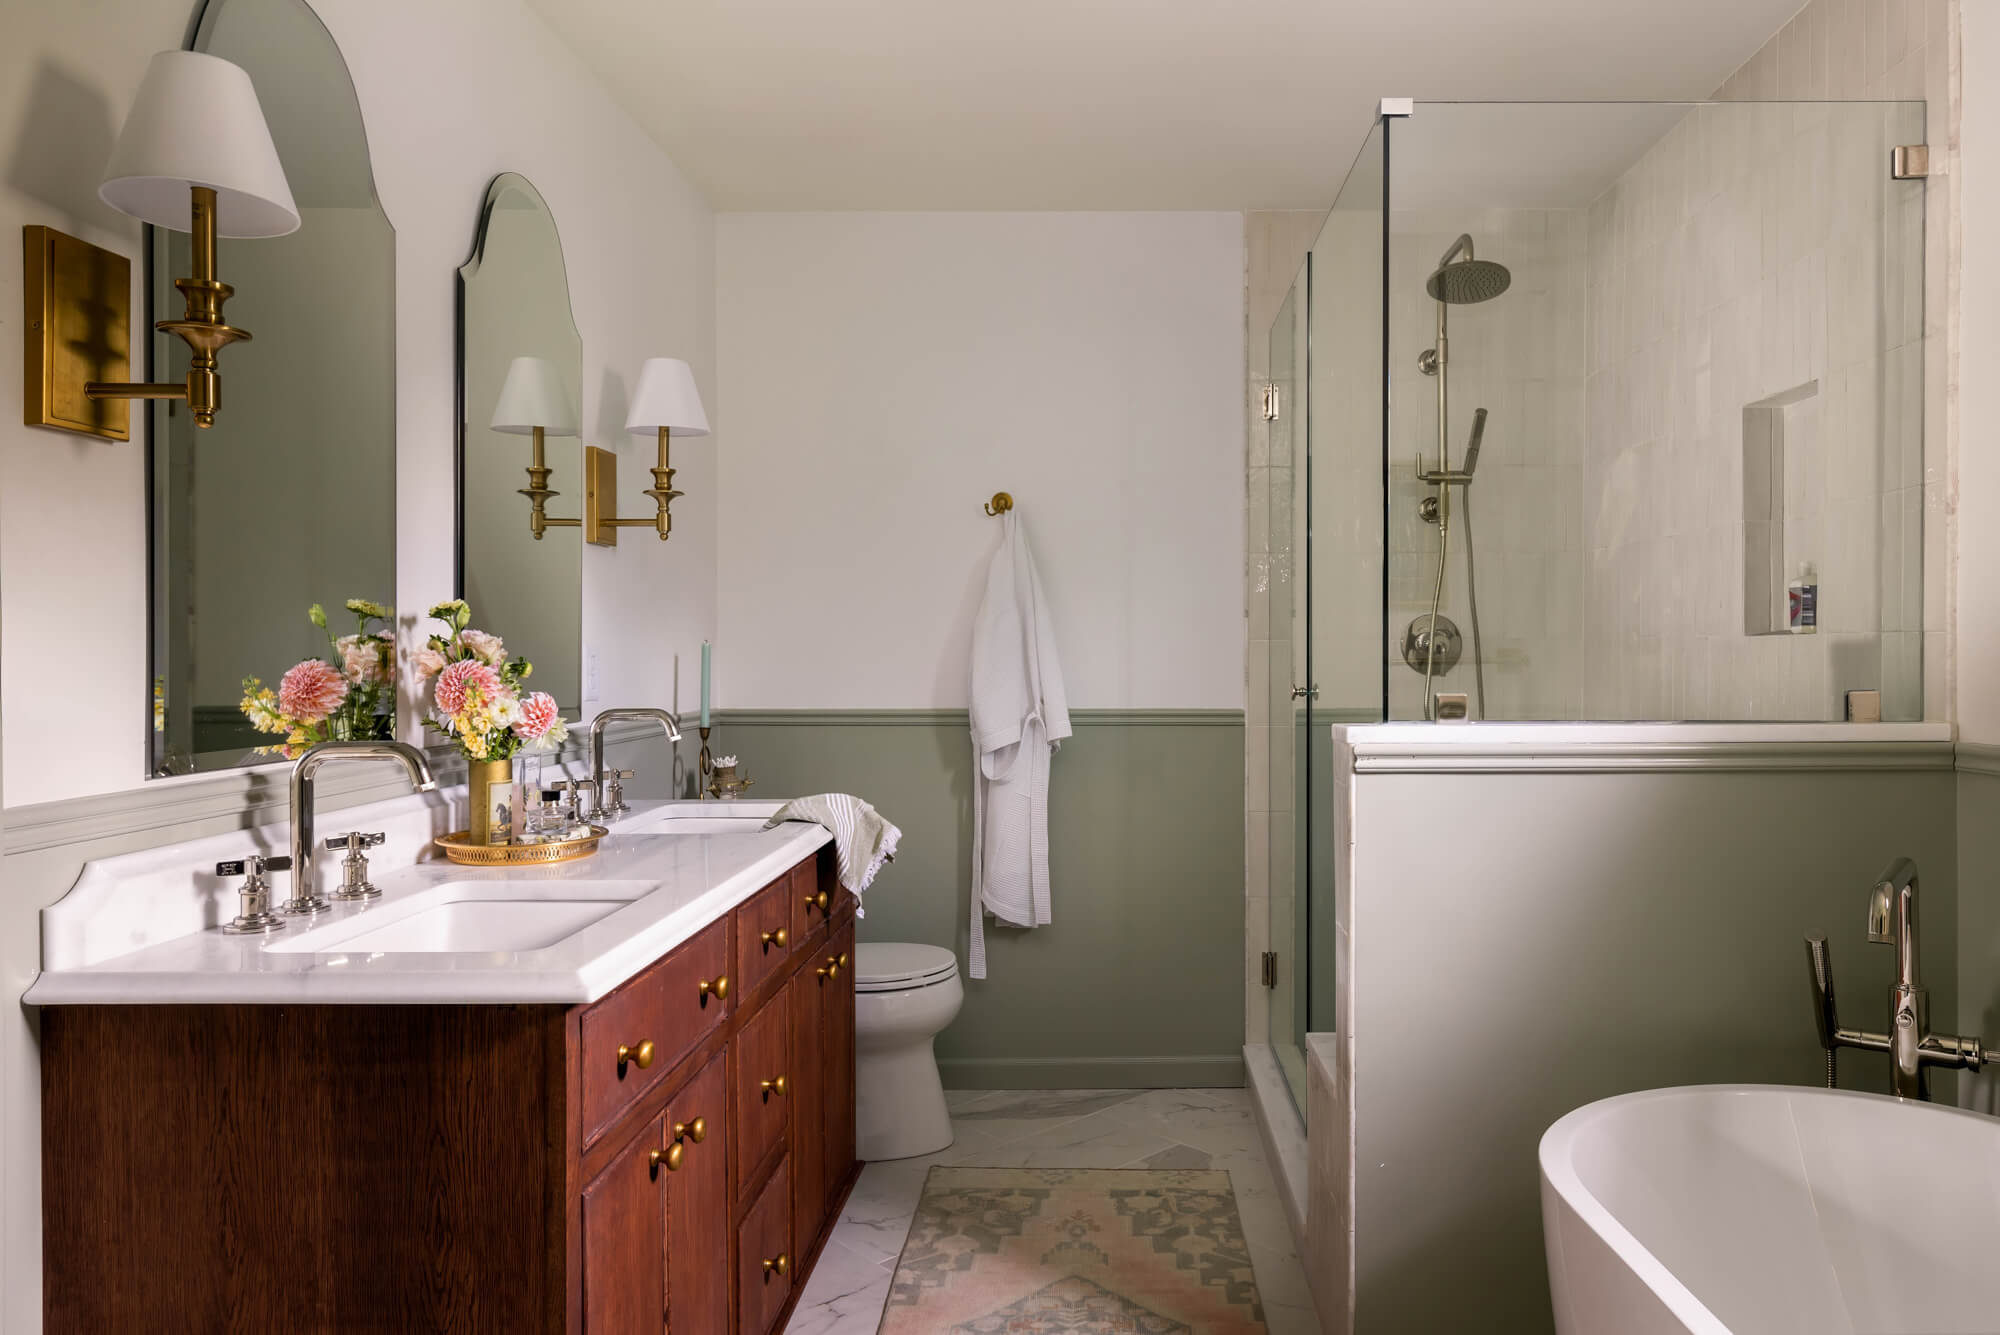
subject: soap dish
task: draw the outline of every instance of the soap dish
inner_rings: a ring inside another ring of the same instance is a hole
[[[571,861],[596,854],[601,840],[610,832],[605,826],[589,825],[586,831],[564,839],[527,843],[499,844],[477,844],[470,842],[470,831],[456,831],[434,839],[434,843],[452,862],[463,865],[494,866],[538,865]]]

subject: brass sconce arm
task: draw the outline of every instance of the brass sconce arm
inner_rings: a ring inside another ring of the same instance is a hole
[[[675,470],[669,465],[670,428],[662,425],[658,430],[658,462],[651,470],[654,485],[641,493],[653,499],[656,509],[655,516],[644,518],[619,518],[616,504],[616,455],[594,448],[589,451],[589,492],[587,496],[586,535],[592,544],[616,546],[616,529],[626,527],[652,527],[661,541],[667,541],[671,532],[670,503],[685,494],[671,486]]]
[[[217,257],[216,190],[192,185],[192,276],[174,280],[186,303],[183,319],[157,321],[156,329],[179,336],[191,349],[192,361],[185,383],[88,382],[83,388],[87,399],[185,399],[198,428],[211,427],[220,406],[220,383],[216,353],[230,343],[252,339],[249,331],[226,324],[222,308],[235,289],[216,279]]]

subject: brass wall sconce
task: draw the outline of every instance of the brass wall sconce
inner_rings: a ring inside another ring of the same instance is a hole
[[[129,439],[129,418],[122,400],[184,399],[198,427],[211,427],[222,400],[216,355],[223,346],[252,337],[227,323],[222,310],[234,289],[216,278],[217,237],[264,238],[297,231],[300,218],[250,78],[239,66],[208,54],[175,50],[154,55],[109,159],[98,193],[106,204],[152,225],[192,233],[191,276],[175,280],[186,304],[182,319],[158,321],[156,328],[183,339],[193,356],[185,383],[134,383],[115,378],[129,373],[130,265],[123,257],[42,226],[24,228],[25,321],[37,336],[26,339],[24,421],[119,440]]]
[[[657,432],[657,464],[650,470],[654,485],[643,493],[654,500],[657,513],[651,518],[620,519],[616,514],[616,456],[598,450],[605,458],[601,503],[604,507],[589,540],[600,545],[616,546],[617,528],[653,526],[661,542],[669,539],[671,532],[670,502],[684,494],[671,486],[675,470],[670,465],[670,438],[676,431],[686,438],[706,436],[710,431],[691,368],[684,360],[652,357],[643,364],[625,427],[634,434]]]
[[[549,517],[545,505],[560,494],[547,486],[552,471],[545,463],[544,442],[547,435],[574,436],[579,433],[577,414],[555,364],[539,357],[516,357],[511,364],[491,422],[494,431],[532,435],[532,461],[528,467],[529,486],[518,491],[530,501],[529,529],[538,542],[551,527],[581,527],[587,543],[616,547],[619,527],[651,527],[663,542],[671,535],[670,502],[684,494],[673,488],[669,452],[672,431],[690,437],[708,435],[709,429],[690,367],[678,359],[656,358],[644,363],[626,428],[637,434],[657,431],[658,463],[651,470],[654,485],[643,493],[655,501],[656,513],[648,518],[620,518],[617,513],[617,455],[592,445],[584,450],[585,502],[583,518]]]
[[[552,472],[545,461],[545,436],[571,437],[579,434],[578,415],[556,365],[545,358],[525,356],[513,358],[499,396],[490,425],[493,430],[509,434],[529,434],[532,439],[531,462],[528,467],[529,486],[518,492],[530,500],[529,528],[534,539],[540,541],[549,527],[580,527],[585,520],[547,516],[546,503],[560,494],[547,486]],[[593,499],[595,487],[587,488],[587,503]],[[587,481],[594,481],[594,468],[587,468]]]

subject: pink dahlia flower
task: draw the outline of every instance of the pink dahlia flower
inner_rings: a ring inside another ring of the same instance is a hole
[[[305,723],[322,722],[343,703],[348,693],[348,685],[341,673],[322,660],[310,659],[298,664],[284,674],[278,690],[279,705],[284,714]]]
[[[446,667],[438,677],[435,695],[438,709],[446,715],[457,715],[465,708],[469,698],[492,700],[501,689],[498,674],[489,666],[475,660],[461,660]]]
[[[545,736],[558,719],[558,706],[552,696],[544,692],[535,692],[527,695],[520,701],[521,719],[514,727],[515,734],[524,740],[533,741],[538,740]]]

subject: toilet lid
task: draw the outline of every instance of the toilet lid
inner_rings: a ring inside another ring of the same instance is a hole
[[[930,945],[901,943],[863,943],[856,946],[854,971],[856,989],[862,991],[900,990],[939,983],[956,974],[958,965],[954,953],[948,949]]]

